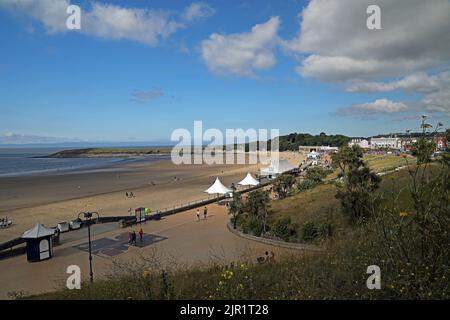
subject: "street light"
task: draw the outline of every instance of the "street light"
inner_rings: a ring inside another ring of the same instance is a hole
[[[97,217],[97,221],[99,218],[99,214],[96,212],[82,212],[78,214],[78,219],[81,220],[79,216],[83,215],[84,220],[87,224],[88,228],[88,234],[89,254],[89,259],[90,277],[90,281],[92,284],[93,280],[92,259],[91,246],[91,238],[90,227],[92,219],[92,216],[95,214]]]

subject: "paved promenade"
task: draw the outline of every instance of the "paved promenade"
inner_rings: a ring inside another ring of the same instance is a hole
[[[132,227],[137,233],[141,226],[144,232],[144,242],[140,243],[138,235],[137,246],[128,246],[127,232],[133,229],[119,229],[113,224],[93,226],[93,254],[94,277],[99,278],[111,272],[114,262],[122,263],[142,259],[142,257],[158,256],[163,264],[192,266],[212,262],[227,263],[245,258],[255,259],[267,250],[275,251],[276,257],[292,251],[249,240],[236,236],[227,229],[228,215],[225,207],[215,204],[208,206],[208,217],[205,221],[201,210],[201,220],[197,222],[196,209],[165,217],[159,221],[149,221],[145,224]],[[83,279],[88,279],[87,229],[83,229],[73,234],[62,235],[62,245],[55,247],[53,259],[36,263],[27,263],[25,255],[11,258],[0,261],[0,299],[8,298],[8,293],[15,291],[31,294],[51,291],[64,285],[66,277],[66,268],[70,265],[77,265],[81,267]]]

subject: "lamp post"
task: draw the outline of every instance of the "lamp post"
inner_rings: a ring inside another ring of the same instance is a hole
[[[92,255],[91,248],[92,250],[91,243],[91,236],[90,227],[92,219],[92,216],[95,214],[97,217],[97,221],[99,218],[99,214],[96,212],[82,212],[78,214],[78,219],[80,219],[80,216],[83,215],[84,220],[87,224],[88,228],[88,234],[89,254],[89,264],[90,274],[89,272],[90,277],[90,281],[92,284],[93,280],[92,259]]]

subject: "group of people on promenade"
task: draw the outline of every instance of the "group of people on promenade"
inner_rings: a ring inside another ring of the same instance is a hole
[[[205,205],[203,212],[203,216],[205,221],[207,218],[208,209]],[[200,222],[200,209],[197,209],[196,214],[198,222],[199,220]]]
[[[137,234],[135,230],[128,232],[128,244],[131,245],[136,245],[137,243]],[[141,227],[138,233],[141,244],[143,241],[143,237],[144,233],[142,229]]]

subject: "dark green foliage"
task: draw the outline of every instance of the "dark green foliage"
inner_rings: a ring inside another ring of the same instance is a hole
[[[252,216],[248,215],[246,217],[242,219],[240,225],[242,229],[243,232],[247,234],[251,234],[256,236],[260,236],[263,234],[264,228],[263,221],[256,216]]]
[[[244,204],[243,204],[241,195],[237,192],[233,193],[233,201],[230,203],[229,208],[229,213],[232,214],[232,221],[234,229],[236,229],[238,217],[244,212]]]
[[[296,237],[297,235],[297,226],[293,224],[292,225],[291,218],[289,217],[279,217],[271,226],[271,231],[275,236],[284,240],[285,241],[289,241]]]
[[[337,147],[347,144],[350,140],[350,138],[346,136],[342,135],[327,135],[323,132],[318,135],[305,134],[301,133],[294,133],[284,136],[279,136],[279,151],[298,151],[299,146],[318,146],[327,145]],[[270,140],[267,147],[270,148]]]
[[[340,171],[339,177],[342,179],[342,183],[337,189],[336,198],[340,200],[342,209],[351,222],[355,223],[365,220],[372,214],[375,209],[375,201],[373,197],[374,192],[379,186],[381,178],[371,171],[362,159],[363,155],[362,149],[356,145],[351,146],[353,147],[345,146],[341,147],[338,152],[333,155],[333,162],[339,167]]]
[[[316,225],[312,222],[308,222],[304,224],[303,225],[301,229],[301,237],[303,241],[307,242],[311,242],[317,239],[319,235],[319,231]]]
[[[289,175],[283,175],[278,178],[275,181],[273,185],[273,189],[277,194],[279,199],[283,199],[287,197],[288,193],[290,192],[292,188],[295,183],[295,179],[293,176]]]
[[[308,169],[305,176],[306,179],[309,180],[313,181],[317,183],[321,183],[324,178],[333,171],[329,170],[327,170],[317,166]]]
[[[317,184],[317,183],[311,180],[304,180],[297,184],[297,190],[301,192],[306,190],[314,188]]]
[[[269,193],[266,191],[259,189],[249,193],[247,203],[245,207],[245,211],[251,215],[254,216],[260,216],[264,215],[267,210],[268,210],[270,202]]]

